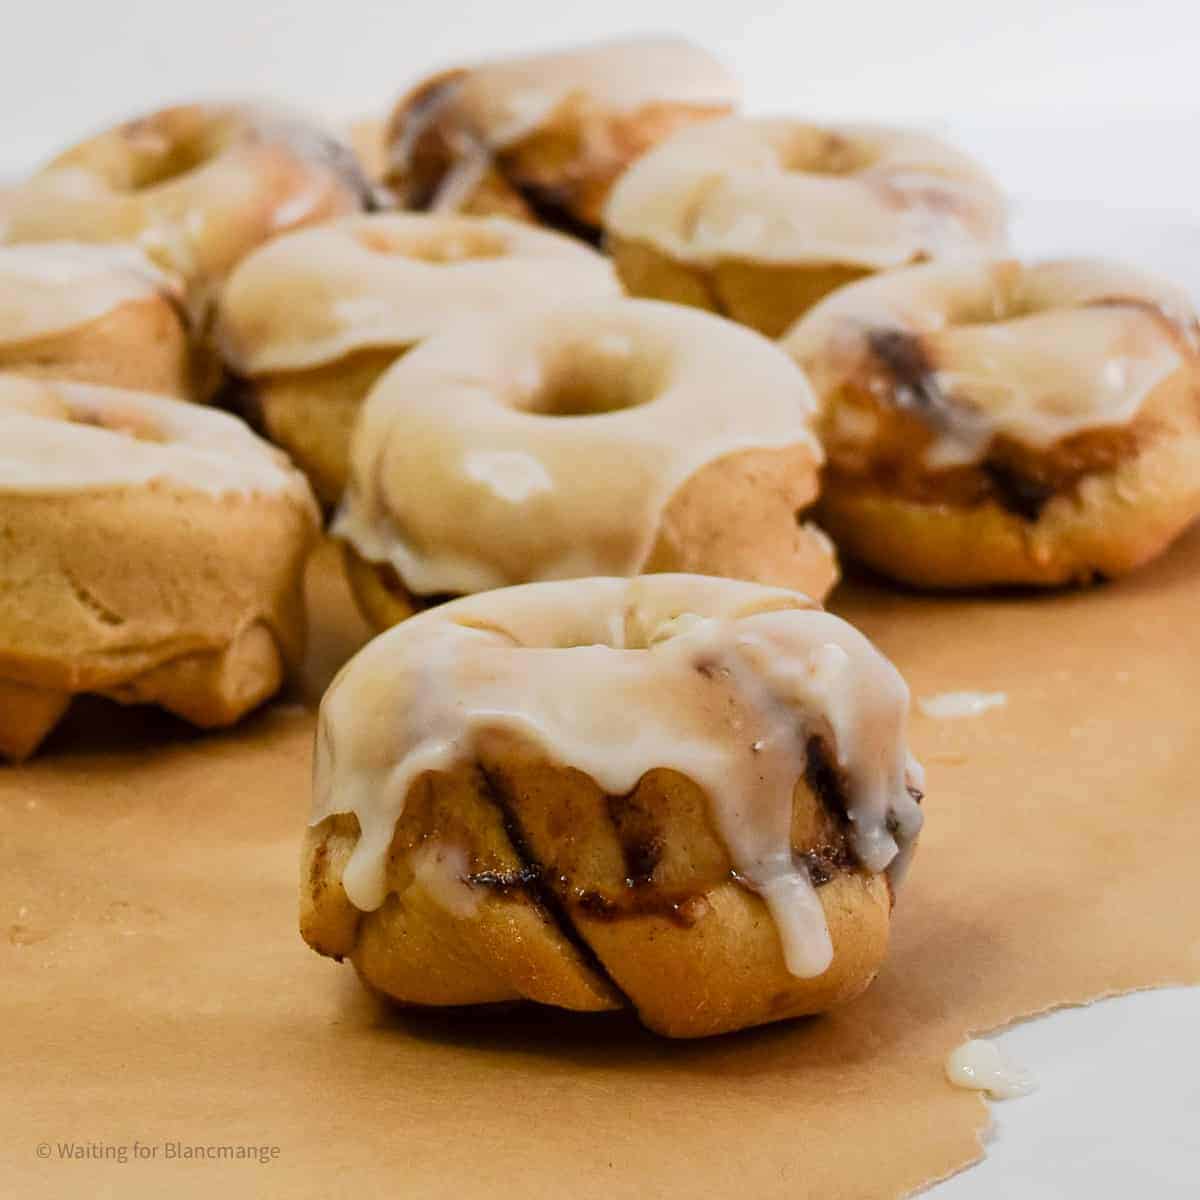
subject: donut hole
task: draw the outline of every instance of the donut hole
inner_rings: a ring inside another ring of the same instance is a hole
[[[147,415],[130,408],[112,407],[103,409],[77,404],[66,404],[64,408],[63,418],[70,423],[102,429],[139,441],[163,444],[169,439],[157,423]]]
[[[961,297],[946,314],[946,327],[961,327],[999,324],[1039,314],[1053,307],[1044,295],[1039,295],[1020,264],[1014,260],[997,264],[993,269],[987,285],[970,295]]]
[[[853,139],[832,131],[808,127],[802,127],[790,131],[777,141],[775,148],[780,165],[785,171],[837,177],[855,174],[874,163],[878,156],[870,145],[862,139]]]
[[[433,264],[449,264],[472,260],[499,259],[509,253],[506,239],[495,230],[470,227],[460,227],[418,234],[402,233],[394,229],[365,227],[359,230],[356,235],[360,244],[372,253],[401,256]]]
[[[979,297],[973,302],[950,314],[947,323],[949,327],[968,327],[1001,324],[1034,315],[1045,310],[1044,306],[1032,302],[1030,298],[1017,293],[1007,294],[997,289],[988,295]]]
[[[124,139],[130,153],[124,177],[115,181],[116,186],[132,192],[147,190],[179,179],[202,167],[227,148],[233,134],[228,122],[205,118],[185,119],[166,114],[159,118],[150,118],[124,126]]]
[[[630,336],[616,332],[572,340],[556,347],[554,353],[528,374],[529,378],[516,406],[525,412],[546,417],[595,417],[635,408],[652,401],[661,389],[661,374],[656,365],[638,353]]]

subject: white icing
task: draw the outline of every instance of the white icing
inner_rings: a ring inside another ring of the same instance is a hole
[[[1037,1082],[1029,1071],[1006,1059],[995,1044],[984,1040],[972,1039],[957,1047],[946,1059],[946,1076],[954,1086],[971,1090],[986,1091],[992,1099],[1003,1100],[1025,1096],[1036,1090]]]
[[[788,119],[733,117],[684,128],[640,158],[621,176],[607,202],[604,221],[606,231],[632,241],[647,242],[675,259],[707,267],[732,258],[779,265],[851,265],[880,271],[924,258],[1000,250],[1006,244],[1006,208],[997,186],[971,160],[935,138],[909,131],[871,126],[814,126]]]
[[[891,334],[910,337],[928,368],[927,384],[946,400],[930,418],[931,439],[924,451],[924,463],[933,470],[977,462],[999,435],[1039,450],[1086,430],[1124,425],[1136,415],[1147,397],[1200,348],[1195,317],[1183,293],[1138,271],[1098,260],[1064,260],[1025,265],[1011,260],[983,260],[967,263],[934,263],[870,279],[834,293],[798,322],[780,343],[806,371],[819,395],[830,398],[847,386],[857,386],[915,412],[921,409],[872,354],[869,338]],[[871,444],[876,428],[869,412],[838,404],[831,424],[840,455]]]
[[[515,299],[557,302],[566,297],[607,297],[621,294],[609,261],[576,240],[505,219],[414,214],[372,214],[323,224],[275,239],[240,263],[222,293],[217,338],[228,361],[243,375],[310,368],[367,347],[406,349],[461,318],[504,311]]]
[[[941,720],[971,717],[977,716],[991,709],[1006,706],[1008,696],[1003,692],[956,691],[940,693],[919,699],[918,706],[922,713],[932,718]]]
[[[620,112],[631,112],[646,105],[661,102],[701,106],[733,106],[740,98],[740,85],[734,76],[707,52],[679,38],[633,38],[555,52],[481,63],[469,69],[449,98],[491,147],[503,148],[527,136],[539,126],[569,97],[583,95],[596,105]]]
[[[414,882],[419,885],[433,902],[453,915],[462,919],[470,919],[477,915],[481,896],[468,880],[470,871],[466,853],[461,847],[426,841],[410,853],[408,860],[413,872]]]
[[[0,492],[58,494],[143,485],[161,480],[216,496],[258,493],[287,493],[308,506],[314,505],[306,482],[281,453],[255,436],[240,420],[213,409],[147,393],[92,385],[36,381],[0,372]]]
[[[177,289],[146,255],[133,246],[107,246],[68,242],[47,242],[8,246],[0,245],[0,344],[13,344],[65,332],[99,319],[125,303],[143,301],[158,295],[177,298]]]
[[[390,563],[410,589],[419,594],[472,592],[523,582],[580,576],[637,574],[651,553],[666,503],[686,479],[703,466],[737,450],[802,446],[818,464],[821,452],[809,428],[815,408],[804,377],[770,342],[734,324],[694,310],[646,301],[616,300],[565,304],[554,310],[528,309],[478,322],[461,322],[407,354],[379,380],[363,409],[353,442],[350,482],[333,529],[367,560]],[[560,399],[575,416],[547,415]],[[730,397],[731,372],[736,380],[736,401]]]
[[[464,455],[463,470],[467,477],[487,487],[499,499],[516,504],[522,503],[539,493],[553,490],[553,482],[544,465],[533,456],[525,452],[476,450]]]
[[[334,813],[355,813],[362,833],[342,876],[347,896],[360,909],[371,912],[386,899],[386,854],[412,784],[423,774],[474,759],[480,733],[506,729],[531,740],[552,761],[587,773],[609,794],[626,794],[653,768],[674,769],[703,787],[739,880],[762,896],[777,925],[788,970],[801,977],[817,976],[828,967],[832,950],[818,895],[791,847],[793,790],[804,774],[808,737],[823,737],[846,781],[852,847],[867,870],[901,872],[921,825],[921,812],[907,788],[921,786],[920,770],[905,748],[908,689],[894,668],[858,631],[795,594],[727,580],[666,575],[627,580],[597,579],[529,586],[458,601],[403,623],[373,641],[344,669],[321,703],[312,823]]]

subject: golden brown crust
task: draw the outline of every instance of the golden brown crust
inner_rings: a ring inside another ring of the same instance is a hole
[[[105,695],[124,703],[156,703],[201,726],[229,725],[279,688],[287,662],[295,662],[302,649],[304,618],[300,587],[303,565],[315,534],[312,510],[291,496],[220,497],[156,486],[59,495],[0,494],[0,526],[7,550],[0,562],[0,679],[6,685],[40,690],[45,718],[30,725],[29,708],[9,721],[7,705],[0,740],[14,758],[31,752],[56,721],[70,696],[85,692]]]
[[[828,457],[819,512],[843,550],[884,574],[915,585],[942,588],[1012,585],[1058,586],[1126,573],[1157,555],[1200,513],[1200,352],[1197,324],[1186,299],[1159,281],[1115,263],[1078,259],[1026,264],[1009,259],[939,264],[902,271],[848,288],[795,326],[782,343],[813,380],[821,403],[820,432]]]
[[[362,914],[346,899],[340,877],[359,834],[353,816],[335,816],[308,830],[301,872],[301,933],[321,953],[351,960],[367,984],[407,1003],[435,1005],[495,1002],[525,998],[578,1010],[595,1011],[620,1007],[620,1000],[584,948],[564,932],[529,866],[510,840],[503,811],[496,805],[478,768],[465,765],[446,773],[426,776],[413,787],[389,854],[390,895],[381,908]],[[414,852],[444,836],[463,848],[480,879],[513,882],[488,884],[478,907],[456,915],[414,880]]]
[[[672,1038],[702,1036],[825,1009],[855,996],[870,983],[886,951],[891,899],[887,882],[852,866],[844,852],[844,820],[803,780],[795,788],[792,839],[795,852],[809,857],[834,946],[833,966],[816,979],[797,979],[784,966],[776,928],[760,898],[732,879],[729,857],[711,823],[707,800],[695,783],[669,770],[651,771],[628,796],[607,796],[587,775],[549,763],[534,747],[507,733],[484,738],[476,762],[443,775],[425,775],[412,789],[388,859],[389,898],[378,912],[359,915],[344,897],[339,878],[358,834],[352,817],[330,817],[308,834],[302,871],[302,931],[320,952],[350,959],[369,984],[407,1003],[452,1004],[524,998],[586,1010],[631,1005],[645,1024]],[[440,843],[465,847],[465,878],[455,878],[474,910],[457,916],[414,876],[414,852]]]
[[[34,377],[100,384],[189,399],[196,393],[198,367],[191,350],[179,308],[163,294],[152,294],[142,299],[127,301],[82,326],[28,340],[0,343],[0,369]]]
[[[676,260],[647,243],[609,234],[605,242],[622,281],[630,295],[689,305],[714,312],[755,329],[769,337],[778,338],[803,314],[831,292],[866,276],[869,272],[853,267],[830,265],[779,265],[727,259],[709,268]]]
[[[51,689],[37,688],[0,679],[0,757],[19,762],[31,755],[64,715],[72,699],[69,693]]]
[[[800,591],[821,602],[838,579],[837,560],[827,537],[802,519],[818,495],[818,476],[811,452],[805,445],[775,450],[757,449],[730,454],[697,470],[676,492],[664,510],[654,546],[643,569],[644,573],[678,572],[741,579]]]
[[[1153,440],[1109,469],[1078,477],[1072,488],[1045,501],[1036,520],[1027,519],[991,498],[974,504],[915,500],[881,488],[868,479],[829,474],[819,510],[821,521],[844,553],[889,576],[918,587],[954,589],[1008,585],[1056,586],[1087,583],[1126,574],[1160,555],[1200,512],[1200,426],[1193,420],[1173,435]]]
[[[349,450],[353,426],[368,391],[385,370],[403,354],[403,349],[370,349],[354,352],[339,360],[304,370],[268,374],[242,384],[268,438],[286,450],[299,468],[307,475],[319,500],[328,507],[340,500],[349,472]]]
[[[1200,489],[1192,463],[1200,463],[1200,367],[1190,360],[1148,395],[1127,424],[1085,430],[1040,449],[997,435],[980,461],[933,471],[924,465],[923,455],[936,434],[915,412],[891,405],[870,380],[856,380],[827,398],[822,432],[829,456],[818,514],[843,551],[881,572],[913,585],[944,588],[1026,584],[1057,586],[1125,574],[1157,556],[1200,512]],[[856,416],[873,421],[874,434],[866,448],[858,438],[843,442],[842,429],[856,425]]]
[[[348,581],[359,609],[372,627],[378,630],[386,629],[407,619],[436,602],[436,598],[419,597],[408,591],[391,564],[371,562],[361,557],[349,543],[339,541]]]

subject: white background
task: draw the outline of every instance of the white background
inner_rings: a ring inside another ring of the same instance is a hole
[[[188,0],[0,0],[0,152],[11,167],[31,162],[81,130],[169,97],[238,93],[268,93],[342,115],[380,108],[416,73],[463,57],[637,31],[682,31],[716,49],[745,74],[749,107],[836,116],[932,121],[954,118],[1011,125],[1095,125],[1142,116],[1195,117],[1200,107],[1200,17],[1195,0],[840,0],[765,3],[752,0],[609,0],[584,4],[561,0]],[[1196,158],[1195,137],[1172,147],[1175,156]]]
[[[1189,285],[1200,301],[1200,1],[1084,2],[1080,0],[831,0],[823,4],[628,0],[572,5],[565,0],[371,3],[366,0],[152,0],[0,0],[0,174],[17,174],[93,128],[168,100],[223,95],[276,96],[336,120],[382,111],[404,84],[430,68],[477,56],[639,31],[681,31],[717,50],[744,75],[749,110],[918,123],[949,133],[988,163],[1013,194],[1015,244],[1026,253],[1102,252],[1140,262]],[[1200,1196],[1200,992],[1180,990],[1117,999],[1022,1026],[1001,1040],[1041,1081],[1037,1095],[995,1107],[997,1129],[988,1163],[934,1189],[938,1200],[1142,1197],[1158,1200]]]

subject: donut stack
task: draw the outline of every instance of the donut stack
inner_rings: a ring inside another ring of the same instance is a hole
[[[320,708],[313,817],[303,850],[302,934],[320,952],[352,961],[368,984],[404,1003],[449,1005],[528,999],[586,1011],[629,1007],[662,1034],[696,1037],[828,1008],[863,991],[883,963],[895,894],[920,830],[921,771],[906,750],[907,688],[862,635],[819,607],[838,579],[837,552],[903,584],[928,588],[1079,584],[1128,572],[1160,554],[1200,510],[1200,326],[1183,295],[1134,269],[1093,261],[1026,263],[1007,257],[1006,201],[992,178],[961,151],[917,131],[741,115],[737,80],[710,54],[676,39],[628,41],[442,70],[406,90],[388,120],[360,125],[349,145],[287,112],[236,103],[168,107],[82,141],[4,195],[0,221],[0,755],[19,760],[38,748],[80,693],[160,706],[201,727],[230,725],[278,691],[304,648],[303,565],[323,526],[338,544],[359,607],[381,634],[342,670]]]

